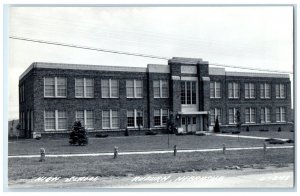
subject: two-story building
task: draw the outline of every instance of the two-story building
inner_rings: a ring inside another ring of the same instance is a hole
[[[292,129],[291,116],[291,86],[289,75],[281,74],[238,72],[228,72],[223,68],[209,67],[209,63],[200,59],[174,57],[168,61],[167,65],[150,64],[146,67],[121,67],[113,66],[45,63],[37,62],[32,64],[19,78],[19,107],[21,127],[27,137],[31,137],[35,134],[48,135],[69,133],[75,120],[80,120],[89,132],[105,132],[112,135],[124,134],[126,128],[137,134],[143,134],[147,130],[153,130],[162,131],[166,129],[167,123],[170,119],[176,127],[180,127],[186,132],[211,131],[217,117],[222,129],[234,130],[236,126],[236,112],[240,112],[243,131],[248,126],[250,130],[269,129],[277,130],[280,126],[283,131]]]

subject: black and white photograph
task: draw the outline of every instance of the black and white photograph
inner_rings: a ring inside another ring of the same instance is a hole
[[[271,190],[292,191],[295,187],[295,101],[295,5],[176,5],[172,4],[156,5],[14,5],[6,5],[4,14],[7,21],[7,51],[8,55],[6,91],[8,95],[8,106],[6,138],[7,161],[7,191],[22,190],[38,191],[43,190],[91,190],[95,191],[116,190],[169,190],[173,191],[184,189],[197,191],[206,190],[246,190],[250,191]]]

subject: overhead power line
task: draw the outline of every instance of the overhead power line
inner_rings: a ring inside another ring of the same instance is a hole
[[[86,46],[71,44],[59,42],[55,42],[43,40],[27,38],[23,37],[14,36],[10,36],[9,38],[17,40],[32,42],[44,44],[61,46],[66,47],[81,49],[96,51],[103,52],[118,54],[134,56],[157,59],[163,60],[167,60],[171,59],[169,57],[165,57],[152,55],[138,53],[134,53],[122,51],[113,50],[98,48]],[[264,69],[249,67],[244,67],[233,65],[214,63],[208,63],[211,65],[218,67],[232,68],[248,70],[257,71],[261,71],[278,73],[287,74],[293,74],[293,72],[281,71],[276,70]]]

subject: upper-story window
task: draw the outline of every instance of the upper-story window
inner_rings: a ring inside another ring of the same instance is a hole
[[[286,91],[285,84],[276,84],[275,88],[276,86],[276,98],[282,99],[286,98]]]
[[[286,108],[284,107],[277,107],[276,110],[276,122],[286,122]]]
[[[93,98],[94,96],[94,81],[93,79],[83,78],[76,78],[75,81],[75,97],[78,98]]]
[[[141,80],[126,80],[126,92],[127,98],[142,98],[143,96],[143,81]]]
[[[210,98],[221,98],[221,83],[219,82],[210,82]]]
[[[119,84],[118,80],[110,79],[102,79],[101,82],[101,90],[102,98],[118,98],[119,96]]]
[[[44,80],[44,97],[60,97],[65,98],[67,93],[66,90],[67,83],[67,79],[62,77],[45,77]]]
[[[255,84],[253,83],[245,83],[245,98],[247,99],[251,99],[255,98]]]
[[[266,83],[262,84],[260,84],[260,98],[265,99],[270,99],[271,97],[271,91],[270,84]]]
[[[230,82],[229,84],[228,82],[228,97],[231,98],[239,98],[240,96],[240,87],[239,83],[234,82]]]
[[[182,81],[181,84],[181,104],[197,104],[196,95],[196,81]]]
[[[245,108],[245,123],[255,123],[256,121],[256,112],[255,108],[249,107],[247,108]]]
[[[153,86],[154,98],[168,98],[169,96],[169,85],[167,80],[157,80],[153,81]]]

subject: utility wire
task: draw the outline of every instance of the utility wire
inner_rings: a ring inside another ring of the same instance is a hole
[[[164,60],[168,60],[171,58],[166,57],[151,55],[144,54],[138,53],[133,53],[122,51],[111,50],[107,49],[97,48],[85,46],[70,44],[65,43],[48,41],[44,40],[33,39],[22,37],[14,36],[10,36],[9,38],[17,40],[32,42],[45,44],[61,46],[73,48],[84,49],[110,53],[126,55],[142,57],[149,58]],[[264,69],[247,67],[243,67],[232,65],[227,65],[215,63],[209,63],[209,64],[217,67],[234,68],[247,70],[262,71],[270,72],[279,73],[293,74],[293,72],[280,71],[274,70]]]

